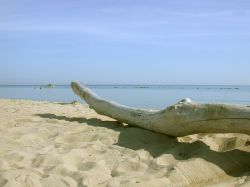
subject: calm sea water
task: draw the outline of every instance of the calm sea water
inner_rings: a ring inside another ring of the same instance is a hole
[[[135,107],[148,108],[160,109],[175,103],[182,99],[187,97],[197,102],[227,103],[243,104],[250,105],[250,86],[238,86],[212,85],[210,86],[204,85],[138,85],[89,85],[87,86],[100,96],[119,103],[126,105]],[[37,85],[30,86],[0,86],[0,98],[17,99],[26,99],[42,101],[65,102],[71,102],[75,100],[82,102],[72,91],[68,85],[59,85],[54,88],[48,88]]]

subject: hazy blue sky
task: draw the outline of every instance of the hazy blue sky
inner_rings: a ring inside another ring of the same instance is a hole
[[[72,80],[78,79],[83,82],[92,84],[99,83],[123,83],[194,84],[250,84],[250,0],[244,0],[104,0],[0,0],[0,84],[13,84],[68,83]]]

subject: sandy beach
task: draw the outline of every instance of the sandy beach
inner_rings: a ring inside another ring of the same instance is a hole
[[[78,103],[60,103],[40,102],[25,100],[14,100],[0,99],[0,186],[26,187],[30,186],[34,187],[93,186],[197,186],[250,186],[250,136],[242,134],[202,134],[176,138],[120,123],[110,118],[98,114],[86,105]]]

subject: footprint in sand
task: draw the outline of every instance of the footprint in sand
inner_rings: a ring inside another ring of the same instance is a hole
[[[86,162],[78,165],[78,169],[82,171],[86,171],[90,170],[96,166],[96,163],[94,162]]]

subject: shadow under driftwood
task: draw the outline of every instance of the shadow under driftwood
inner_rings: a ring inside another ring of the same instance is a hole
[[[147,151],[155,158],[163,154],[171,154],[178,160],[187,160],[195,158],[200,158],[205,160],[216,165],[226,172],[230,176],[238,177],[243,175],[250,175],[250,152],[241,151],[237,149],[225,152],[217,152],[210,149],[209,146],[198,140],[192,143],[188,143],[178,142],[177,138],[172,137],[136,127],[130,126],[124,126],[120,124],[115,121],[103,121],[99,119],[95,118],[87,119],[83,117],[79,118],[63,116],[59,116],[51,113],[44,114],[37,114],[37,116],[44,118],[62,120],[72,122],[86,123],[91,126],[98,127],[103,127],[111,129],[120,133],[118,141],[116,145],[134,150],[143,149]],[[144,133],[144,136],[139,135]]]

